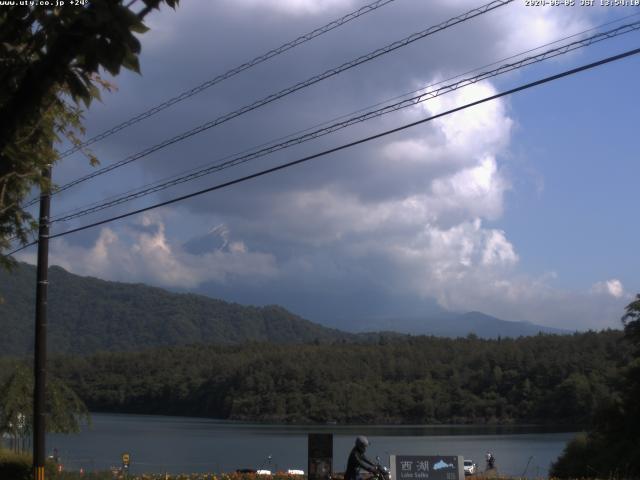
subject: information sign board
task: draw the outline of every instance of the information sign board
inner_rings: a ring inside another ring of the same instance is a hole
[[[310,433],[308,436],[308,480],[324,480],[330,477],[332,472],[333,454],[333,434],[317,433]]]
[[[464,480],[464,460],[462,456],[444,455],[390,455],[390,464],[393,480]]]

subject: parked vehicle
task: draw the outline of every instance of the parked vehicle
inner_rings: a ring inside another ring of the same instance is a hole
[[[466,460],[465,458],[464,463],[464,472],[465,476],[470,475],[474,475],[478,472],[476,463],[475,463],[471,460]]]

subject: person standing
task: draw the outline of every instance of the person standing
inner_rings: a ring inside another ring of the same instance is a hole
[[[495,469],[495,458],[489,451],[486,455],[486,470],[491,470]]]

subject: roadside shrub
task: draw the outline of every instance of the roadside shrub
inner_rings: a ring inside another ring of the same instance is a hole
[[[582,433],[573,438],[566,446],[563,453],[559,458],[552,466],[550,473],[550,477],[567,478],[577,478],[584,477],[584,473],[591,465],[595,456],[594,448],[586,434]],[[595,472],[591,472],[593,477]]]
[[[78,471],[64,471],[47,478],[47,480],[112,480],[115,478],[124,478],[122,477],[114,477],[111,471],[91,472],[86,472],[82,474]],[[129,480],[135,480],[139,478],[143,479],[152,478],[144,476],[139,477],[137,476],[129,476]],[[164,480],[164,474],[161,478]]]
[[[32,476],[32,460],[30,456],[25,454],[21,454],[5,451],[0,451],[0,478],[10,480],[31,480]]]
[[[16,453],[4,450],[0,450],[0,479],[5,480],[33,480],[32,467],[32,456],[25,453]],[[46,478],[55,478],[54,476],[56,472],[55,465],[48,462],[45,467],[45,472]]]

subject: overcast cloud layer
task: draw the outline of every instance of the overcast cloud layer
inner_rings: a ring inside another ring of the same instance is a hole
[[[54,241],[51,262],[83,275],[123,281],[144,282],[173,289],[194,291],[248,303],[280,303],[314,320],[325,321],[335,318],[419,315],[442,308],[460,311],[479,310],[508,320],[524,320],[555,327],[584,329],[616,326],[630,296],[618,278],[592,278],[593,288],[583,291],[554,288],[555,271],[536,276],[521,269],[522,254],[499,224],[520,171],[511,163],[513,136],[521,113],[513,110],[508,99],[500,99],[283,172],[85,233]],[[595,10],[529,9],[517,2],[350,71],[216,128],[60,197],[55,206],[58,212],[185,170],[296,131],[598,24],[601,13]],[[126,74],[114,80],[120,89],[86,116],[92,134],[362,5],[341,0],[231,0],[183,2],[176,13],[164,10],[150,19],[151,32],[143,36],[142,77]],[[104,165],[395,40],[478,6],[477,1],[445,0],[424,2],[400,0],[216,87],[94,147]],[[265,159],[160,193],[137,206],[168,198],[430,115],[491,95],[528,77],[518,72],[500,80],[479,83],[403,111]],[[82,173],[81,159],[67,159],[55,175],[60,184]],[[579,53],[550,64],[567,68]]]

